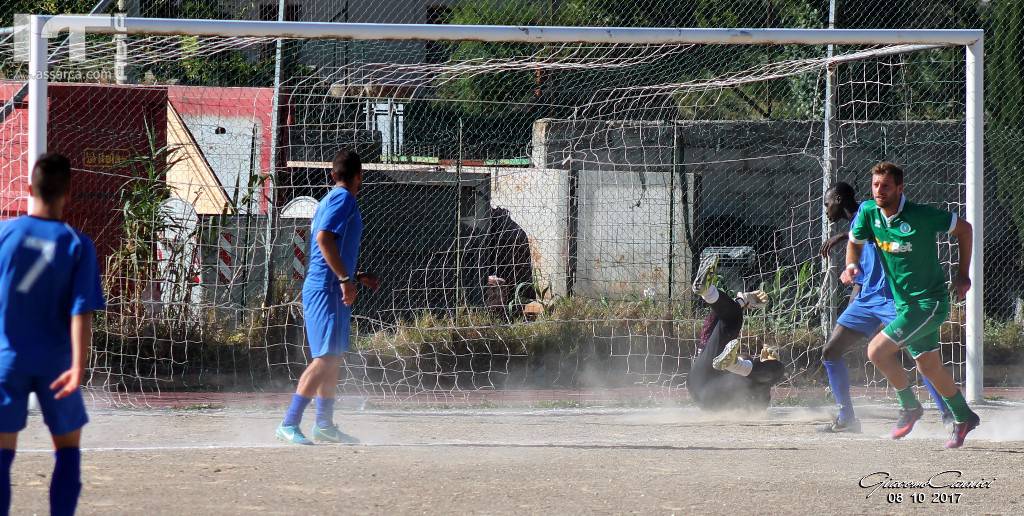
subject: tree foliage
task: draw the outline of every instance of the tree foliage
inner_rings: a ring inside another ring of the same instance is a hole
[[[507,116],[509,111],[540,110],[540,116],[557,117],[566,112],[553,107],[578,105],[591,92],[602,87],[621,87],[670,83],[700,77],[709,78],[766,63],[821,55],[821,49],[774,46],[721,47],[708,46],[695,48],[684,54],[667,57],[645,66],[623,71],[589,70],[556,73],[525,70],[481,73],[444,84],[440,90],[442,98],[470,100],[462,109],[468,114],[477,114],[484,109],[480,101],[501,102],[497,109],[487,104],[494,116]],[[634,0],[626,10],[620,0],[568,0],[561,2],[545,2],[488,0],[484,1],[462,0],[454,5],[449,23],[458,24],[678,27],[816,27],[821,25],[823,14],[814,0],[699,0],[684,3],[659,0]],[[683,92],[675,100],[681,112],[653,110],[645,115],[665,119],[680,117],[716,117],[737,119],[782,118],[807,118],[815,108],[816,77],[795,77],[788,80],[746,85],[724,91],[725,96],[711,112],[702,112],[698,102]],[[545,52],[537,45],[464,42],[451,45],[450,58],[458,60],[500,59]]]
[[[208,49],[201,46],[199,37],[180,37],[180,48],[183,58],[161,62],[139,73],[149,72],[156,81],[161,83],[172,82],[185,85],[210,86],[269,86],[273,84],[275,56],[272,43],[254,52],[244,52],[236,50],[223,51],[212,57],[205,53]],[[246,13],[239,13],[233,16],[217,3],[203,0],[157,0],[147,5],[146,16],[192,19],[224,19],[238,16],[243,18]]]
[[[0,27],[9,27],[13,25],[15,14],[35,14],[44,15],[67,14],[80,14],[89,13],[96,4],[96,0],[6,0],[7,8],[0,10]]]
[[[988,152],[995,170],[998,195],[1002,206],[1008,210],[1024,251],[1024,164],[1021,149],[1024,145],[1024,83],[1021,79],[1024,73],[1024,2],[1004,1],[993,5],[987,16],[987,34],[991,35],[986,43],[986,95],[989,100],[986,104],[986,136]]]

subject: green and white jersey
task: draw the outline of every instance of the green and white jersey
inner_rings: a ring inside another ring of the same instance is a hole
[[[938,259],[937,233],[951,232],[956,228],[957,216],[947,211],[920,204],[909,202],[902,196],[897,214],[887,218],[874,200],[865,201],[850,232],[850,240],[861,245],[873,238],[881,257],[883,266],[897,305],[945,303],[949,300],[945,273]]]

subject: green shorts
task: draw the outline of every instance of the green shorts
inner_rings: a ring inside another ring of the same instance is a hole
[[[900,305],[896,307],[897,317],[882,330],[885,335],[901,347],[906,347],[912,357],[916,359],[922,354],[939,349],[939,329],[949,316],[949,303],[944,301],[911,305]]]

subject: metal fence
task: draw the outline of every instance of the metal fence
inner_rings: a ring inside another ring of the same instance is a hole
[[[991,280],[985,296],[988,313],[998,317],[1023,316],[1024,276],[1024,126],[1024,94],[1021,39],[1024,34],[1024,6],[1013,0],[772,0],[637,0],[626,2],[603,0],[437,0],[375,0],[261,1],[126,0],[43,2],[5,0],[11,14],[22,10],[84,12],[100,7],[101,12],[124,12],[132,16],[388,23],[443,23],[616,26],[870,28],[983,28],[986,32],[986,188],[995,194],[986,210],[988,223],[1001,229],[986,240],[986,274]],[[286,59],[312,65],[339,65],[360,60],[403,59],[403,47],[417,44],[369,45],[364,42],[332,41],[309,43],[284,54]],[[437,135],[417,135],[418,141],[403,142],[413,153],[454,155],[457,151],[444,147],[456,139],[451,130]],[[491,145],[491,153],[502,154],[503,131],[465,116],[466,131],[489,131],[490,138],[476,138],[477,145]],[[266,86],[272,74],[257,76],[234,76],[234,82]],[[423,52],[438,59],[446,55],[444,44],[426,43]],[[388,119],[388,106],[376,106],[382,119]],[[273,60],[272,42],[260,55]],[[840,155],[839,167],[864,166],[845,163]],[[516,113],[527,122],[530,113]]]
[[[821,59],[830,49],[788,46],[643,48],[565,47],[551,53],[526,46],[431,42],[254,40],[217,47],[218,41],[178,41],[173,48],[157,40],[130,49],[152,60],[135,59],[122,79],[150,101],[135,119],[113,109],[88,135],[64,139],[101,173],[120,157],[88,153],[79,139],[122,139],[128,147],[146,147],[145,134],[119,135],[103,124],[139,127],[157,120],[155,140],[193,149],[168,168],[189,208],[165,207],[158,230],[174,236],[156,242],[161,275],[177,266],[207,288],[176,298],[160,288],[138,288],[128,273],[113,288],[120,294],[135,288],[146,309],[120,311],[97,355],[94,384],[123,389],[215,385],[288,379],[304,360],[295,301],[309,238],[302,230],[309,209],[288,209],[320,197],[326,187],[326,163],[340,147],[357,147],[369,163],[363,207],[368,224],[365,248],[373,266],[395,280],[359,306],[364,351],[352,359],[355,386],[368,390],[419,391],[526,383],[524,370],[545,371],[557,385],[574,385],[597,367],[633,382],[679,387],[696,335],[686,324],[696,321],[686,288],[696,257],[707,248],[750,247],[758,265],[736,273],[747,288],[778,283],[775,294],[792,302],[753,324],[752,334],[768,345],[784,339],[822,339],[816,291],[826,272],[811,262],[820,239],[822,66],[781,74],[779,80],[752,80],[740,87],[705,83],[740,71],[756,77],[770,63]],[[1016,34],[1024,34],[1024,9],[1009,1],[877,1],[739,0],[610,2],[603,0],[213,2],[141,1],[101,2],[100,11],[142,16],[352,22],[711,27],[982,28],[988,33],[986,73],[986,315],[996,321],[1020,316],[1024,239],[1024,99]],[[866,170],[881,157],[905,163],[919,198],[955,210],[963,206],[963,58],[959,49],[938,50],[841,66],[836,76],[838,145],[834,178],[853,182],[866,194]],[[518,334],[508,307],[570,294],[595,302],[629,301],[610,327],[593,322],[611,311],[569,306],[572,331],[552,320]],[[60,107],[102,99],[107,106],[128,105],[116,88],[67,84],[53,90],[68,101],[54,108],[54,127],[71,133],[86,113]],[[4,148],[11,155],[20,152],[19,81],[25,70],[4,54]],[[593,92],[687,81],[653,97],[584,98]],[[814,369],[814,355],[807,346],[788,349],[786,359],[803,372]],[[554,365],[537,363],[528,341],[544,344],[561,342]],[[205,341],[250,342],[243,358],[238,349],[188,347]],[[158,304],[182,306],[182,302],[212,309],[153,315]],[[83,12],[96,4],[21,2],[34,11],[51,5]],[[14,155],[3,174],[12,185],[25,174]],[[126,183],[106,179],[95,187],[95,196],[111,195]],[[488,308],[491,317],[482,323],[460,313],[463,307]],[[951,362],[962,365],[959,329],[943,339],[955,349]],[[111,219],[91,218],[91,232],[110,235]],[[592,355],[572,350],[579,332],[588,336]],[[667,312],[653,313],[647,301],[670,301]],[[465,331],[498,324],[495,335]],[[270,169],[278,179],[273,185],[263,179]],[[709,100],[704,91],[729,92]],[[16,198],[4,206],[17,213]]]

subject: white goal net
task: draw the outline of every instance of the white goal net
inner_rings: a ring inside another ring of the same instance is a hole
[[[110,307],[98,317],[89,385],[118,393],[235,389],[286,390],[306,363],[300,293],[310,244],[309,223],[318,199],[327,192],[330,161],[340,149],[356,149],[364,160],[365,184],[359,200],[365,226],[359,267],[382,277],[381,290],[360,292],[342,390],[383,396],[458,396],[483,389],[620,388],[670,396],[682,392],[707,308],[689,289],[700,257],[719,253],[721,286],[733,290],[763,288],[772,298],[767,309],[748,313],[742,335],[750,353],[771,345],[786,363],[788,387],[825,386],[820,350],[847,294],[835,281],[842,250],[826,262],[817,254],[823,238],[847,228],[823,221],[823,189],[838,180],[852,183],[861,199],[869,198],[868,169],[882,159],[905,166],[908,197],[965,215],[965,49],[957,46],[836,46],[790,45],[630,44],[280,39],[245,37],[91,35],[80,61],[57,38],[50,41],[47,148],[70,155],[76,171],[69,220],[97,241]],[[0,166],[6,216],[25,212],[27,101],[13,101],[0,126]],[[964,306],[957,304],[942,331],[943,358],[964,379]],[[13,100],[29,71],[8,39],[1,52],[0,100]],[[884,378],[857,349],[846,358],[866,393],[884,392]],[[941,244],[941,256],[952,271],[956,246]]]

